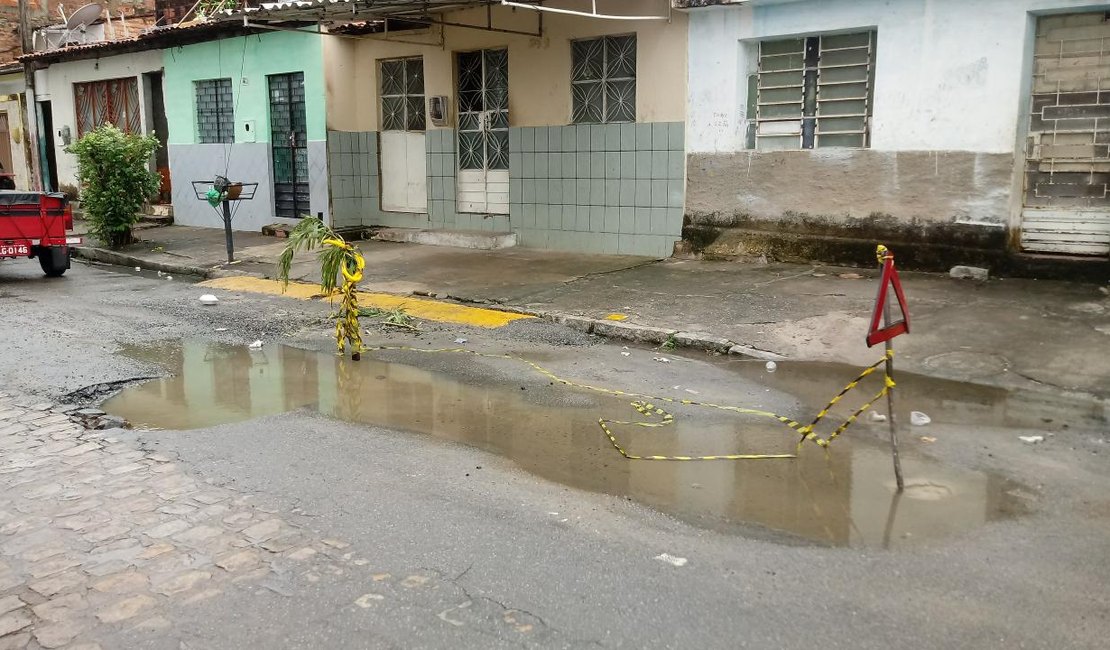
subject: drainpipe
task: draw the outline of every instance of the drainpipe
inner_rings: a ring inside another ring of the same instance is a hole
[[[38,142],[39,138],[37,114],[37,103],[35,94],[34,71],[30,63],[24,62],[23,66],[25,81],[25,92],[26,98],[22,118],[25,136],[24,141],[24,150],[30,170],[29,176],[30,190],[36,191],[42,189],[41,169]],[[33,52],[32,33],[30,28],[28,0],[18,0],[19,18],[19,26],[21,38],[22,52],[28,54]]]

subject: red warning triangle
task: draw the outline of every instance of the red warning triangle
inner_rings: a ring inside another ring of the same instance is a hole
[[[909,315],[904,294],[898,274],[895,268],[893,255],[888,253],[884,258],[879,289],[871,321],[866,340],[868,347],[887,341],[901,334],[909,332]],[[880,327],[883,320],[885,307],[889,298],[889,287],[893,287],[901,316],[901,320],[888,323]]]

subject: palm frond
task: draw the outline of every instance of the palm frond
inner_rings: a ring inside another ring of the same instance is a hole
[[[335,232],[318,218],[314,217],[306,217],[290,232],[286,245],[279,258],[279,278],[285,288],[288,284],[291,267],[295,253],[303,250],[310,251],[320,247],[325,239],[335,237]],[[327,272],[321,284],[325,291],[332,291],[335,287],[335,277],[333,273],[329,284]]]

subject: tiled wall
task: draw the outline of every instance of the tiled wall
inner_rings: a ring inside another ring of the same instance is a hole
[[[378,137],[376,132],[352,132],[328,131],[327,146],[332,204],[333,226],[340,229],[360,226],[369,221],[377,221],[380,212],[379,191]]]
[[[684,197],[684,123],[679,122],[548,127],[510,128],[510,207],[513,229],[519,233],[523,246],[593,252],[670,256],[675,241],[681,238]]]
[[[585,252],[634,254],[664,257],[671,255],[674,242],[680,239],[683,218],[685,162],[683,122],[549,127],[513,127],[509,133],[510,161],[510,215],[469,214],[456,212],[456,132],[451,129],[427,130],[428,216],[380,211],[378,133],[328,132],[328,153],[336,227],[376,225],[460,230],[515,231],[524,246]]]

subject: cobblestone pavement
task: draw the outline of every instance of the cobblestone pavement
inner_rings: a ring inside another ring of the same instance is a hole
[[[344,565],[359,567],[343,540],[316,539],[304,529],[252,503],[250,496],[195,480],[169,457],[140,450],[113,437],[111,431],[86,431],[51,403],[33,403],[0,392],[0,642],[0,648],[52,648],[95,649],[105,637],[123,632],[159,634],[172,626],[172,609],[213,599],[232,586],[247,583],[261,589],[287,590],[291,581],[316,582],[329,573],[342,573]]]

